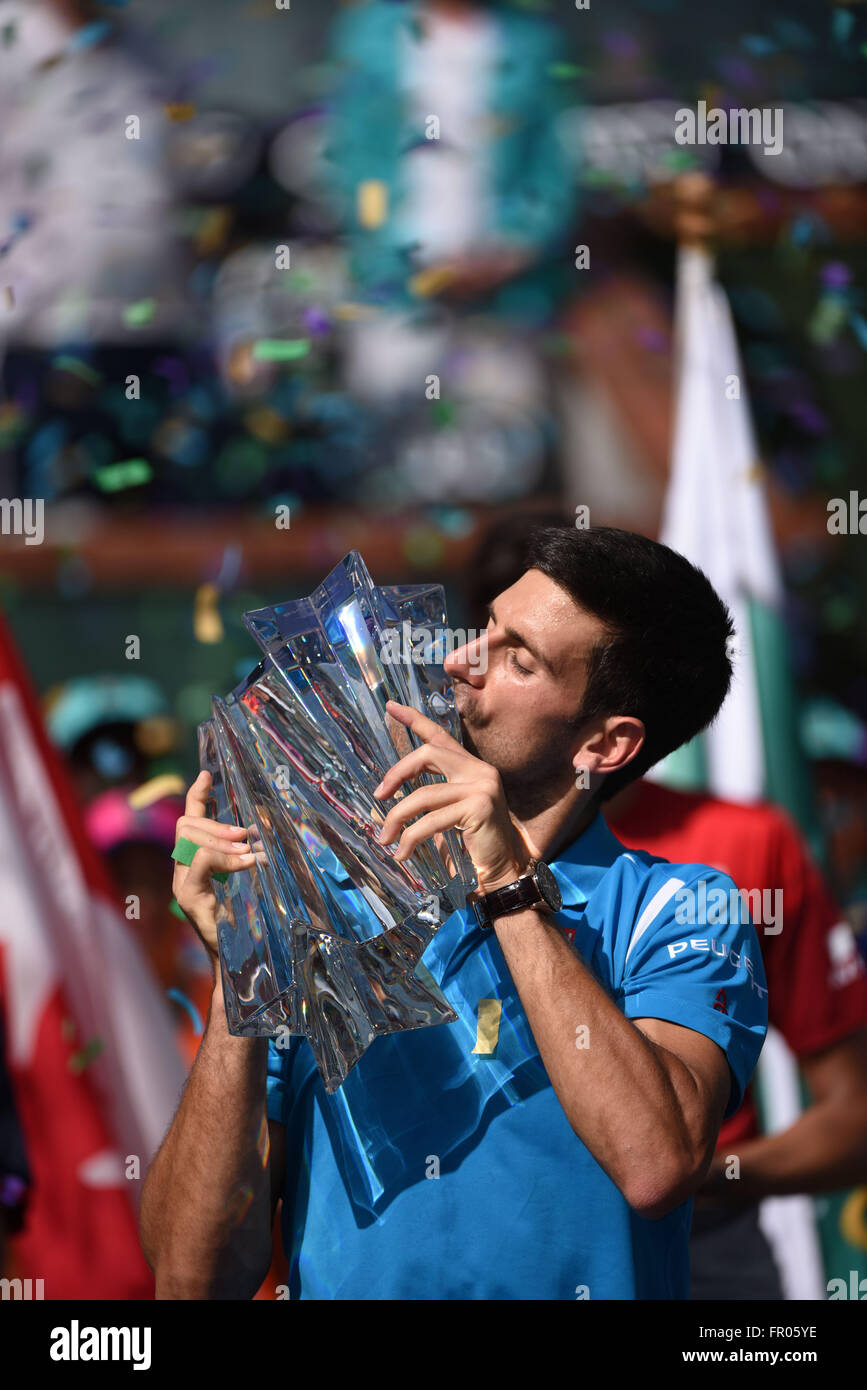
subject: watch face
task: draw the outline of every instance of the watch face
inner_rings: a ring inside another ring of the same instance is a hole
[[[543,860],[536,863],[535,877],[536,882],[543,899],[548,907],[555,911],[559,910],[562,904],[562,896],[557,882],[547,864]]]

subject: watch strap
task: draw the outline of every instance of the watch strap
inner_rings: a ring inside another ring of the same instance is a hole
[[[529,873],[512,883],[483,895],[472,903],[477,922],[482,928],[489,928],[495,917],[536,905],[544,900],[536,882],[534,865]]]

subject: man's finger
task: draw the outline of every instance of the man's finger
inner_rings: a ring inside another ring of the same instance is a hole
[[[403,705],[395,701],[390,700],[385,703],[388,714],[407,727],[421,739],[439,746],[453,745],[460,750],[461,745],[436,722],[411,706]]]
[[[397,860],[402,861],[409,857],[418,845],[435,834],[454,828],[461,821],[464,803],[455,802],[427,814],[404,831],[394,856]]]
[[[447,777],[467,770],[467,762],[472,756],[458,744],[454,748],[434,746],[427,742],[401,759],[388,770],[373,794],[379,801],[395,794],[400,786],[423,771],[435,772]]]
[[[211,878],[218,873],[231,873],[250,868],[255,862],[255,855],[251,852],[241,855],[234,855],[211,849],[201,848],[195,855],[185,877],[183,885],[183,897],[188,898],[199,893],[212,891]]]
[[[416,816],[444,805],[450,804],[465,794],[466,788],[460,784],[445,782],[419,788],[400,800],[387,814],[377,837],[377,842],[384,845],[392,841],[399,833],[400,829]]]
[[[206,811],[207,797],[210,790],[211,782],[210,772],[202,770],[190,787],[187,793],[185,803],[185,814],[194,817],[203,817]]]
[[[176,822],[176,836],[191,839],[203,843],[207,842],[197,840],[197,835],[206,835],[221,841],[233,841],[245,838],[247,833],[245,828],[232,824],[215,821],[208,817],[192,817],[184,815]]]

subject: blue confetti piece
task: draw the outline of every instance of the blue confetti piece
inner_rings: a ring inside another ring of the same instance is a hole
[[[113,25],[107,20],[99,20],[86,25],[75,32],[70,39],[68,45],[68,51],[74,52],[83,50],[98,44],[112,32]]]
[[[833,39],[840,43],[845,43],[850,36],[855,22],[855,16],[849,9],[838,8],[833,11],[831,30]]]
[[[741,44],[751,55],[761,57],[778,51],[778,46],[774,41],[763,35],[744,35],[741,39]]]
[[[789,18],[780,18],[773,21],[773,28],[779,39],[781,45],[795,48],[808,49],[815,47],[815,39],[813,34],[807,26]]]
[[[812,241],[815,229],[812,219],[806,216],[799,216],[792,221],[789,231],[789,236],[792,243],[798,246],[806,246]]]
[[[50,499],[57,495],[53,477],[53,469],[61,451],[66,444],[67,436],[67,427],[63,421],[51,421],[41,426],[31,440],[25,452],[25,475],[29,491],[28,495],[44,497]]]
[[[203,1023],[200,1015],[195,1006],[179,988],[170,988],[167,992],[167,997],[184,1008],[190,1017],[194,1032],[199,1037],[203,1031]]]
[[[853,332],[862,348],[867,352],[867,321],[858,313],[852,312],[849,318],[849,322]]]
[[[220,570],[216,581],[217,587],[223,591],[234,588],[239,577],[243,552],[242,546],[236,543],[228,544],[223,553]]]

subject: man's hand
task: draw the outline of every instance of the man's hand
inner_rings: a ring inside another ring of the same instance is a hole
[[[202,847],[196,853],[190,866],[174,863],[173,890],[176,900],[191,922],[214,960],[219,956],[216,926],[216,899],[211,876],[216,873],[228,873],[250,868],[256,860],[243,827],[219,823],[206,816],[206,800],[210,786],[210,773],[202,771],[191,786],[186,796],[185,813],[176,824],[176,840],[185,839]]]
[[[403,861],[423,840],[452,828],[462,831],[464,843],[476,869],[480,891],[487,892],[510,883],[526,872],[531,856],[510,815],[498,771],[470,753],[434,721],[412,708],[389,700],[386,711],[425,742],[399,761],[388,771],[374,794],[378,799],[394,796],[403,783],[425,772],[445,776],[446,782],[421,787],[405,796],[385,815],[378,842],[385,845],[400,836],[395,858]],[[407,826],[417,816],[421,818]]]

